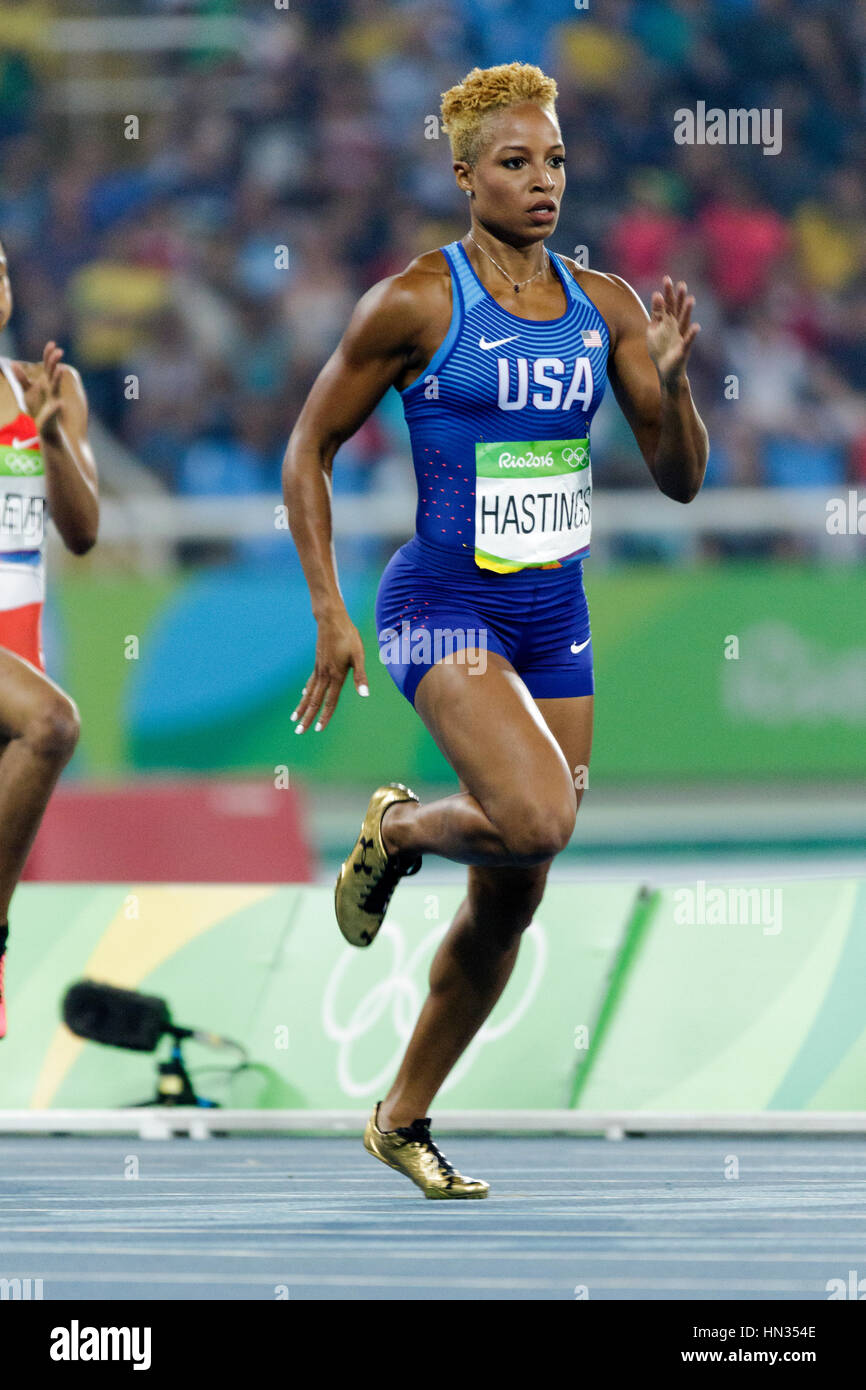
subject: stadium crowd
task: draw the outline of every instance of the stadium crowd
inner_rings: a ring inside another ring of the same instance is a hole
[[[716,486],[855,486],[866,481],[866,111],[866,10],[843,0],[606,0],[579,7],[565,0],[292,0],[291,7],[225,1],[112,3],[111,15],[164,16],[205,13],[239,22],[243,43],[192,50],[102,48],[76,66],[48,37],[54,19],[93,16],[94,5],[52,5],[49,0],[0,0],[0,233],[8,254],[15,297],[15,351],[37,360],[47,338],[57,338],[83,374],[93,410],[171,490],[185,495],[275,490],[286,438],[312,380],[339,338],[358,295],[419,253],[464,234],[467,216],[437,117],[440,93],[472,67],[517,59],[538,62],[558,80],[569,184],[552,248],[628,279],[646,302],[664,273],[688,280],[702,328],[689,376],[713,441],[708,482]],[[393,391],[337,459],[338,492],[412,489],[400,402]],[[708,108],[782,111],[781,150],[767,155],[759,144],[677,143],[675,112]],[[593,438],[598,480],[606,486],[651,484],[627,427],[608,402],[599,414]],[[124,93],[96,110],[86,94]]]

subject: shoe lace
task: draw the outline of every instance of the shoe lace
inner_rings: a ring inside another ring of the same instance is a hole
[[[430,1117],[423,1119],[415,1120],[411,1126],[398,1129],[397,1133],[411,1142],[417,1143],[424,1146],[433,1154],[442,1170],[450,1175],[456,1173],[454,1166],[446,1159],[432,1139],[430,1132]]]
[[[371,913],[383,913],[387,907],[397,883],[403,877],[417,873],[421,866],[421,857],[416,858],[406,867],[402,867],[398,856],[393,855],[376,881],[372,884],[362,900],[361,907]]]

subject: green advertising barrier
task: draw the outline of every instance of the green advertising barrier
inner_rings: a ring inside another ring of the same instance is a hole
[[[374,1103],[388,1088],[426,992],[429,963],[463,895],[462,888],[401,884],[375,948],[362,952],[343,943],[334,921],[332,889],[321,887],[101,887],[23,885],[18,891],[8,974],[10,1034],[3,1044],[0,1107],[102,1108],[137,1103],[153,1094],[154,1058],[80,1041],[58,1022],[60,1001],[68,985],[81,976],[166,997],[176,1022],[220,1033],[246,1045],[253,1067],[229,1079],[232,1057],[189,1044],[190,1066],[212,1068],[201,1080],[201,1091],[236,1107],[343,1108]],[[509,988],[441,1093],[457,1108],[566,1107],[580,1050],[586,1048],[628,921],[635,894],[632,885],[552,885],[526,940]]]
[[[857,1110],[866,1106],[866,1021],[858,988],[866,967],[866,882],[829,880],[770,885],[690,883],[645,894],[634,884],[552,884],[524,941],[514,974],[501,1000],[436,1099],[448,1110],[702,1111]],[[236,1072],[232,1055],[188,1043],[187,1060],[201,1094],[238,1109],[360,1110],[372,1105],[388,1089],[425,994],[429,962],[463,894],[459,886],[399,884],[381,936],[367,952],[346,946],[336,932],[330,888],[251,886],[23,886],[16,895],[8,973],[10,1031],[2,1046],[0,1109],[102,1109],[146,1101],[154,1092],[155,1058],[83,1042],[59,1023],[60,1001],[70,983],[84,977],[163,996],[177,1023],[221,1033],[247,1047],[251,1065]]]
[[[866,771],[866,572],[792,565],[739,565],[686,569],[594,570],[590,560],[585,570],[592,617],[597,690],[593,774],[604,782],[765,781],[769,779],[861,779]],[[323,782],[450,781],[450,770],[413,710],[396,690],[378,659],[373,609],[377,572],[355,582],[350,608],[365,641],[371,697],[363,701],[348,684],[327,733],[295,738],[289,718],[313,662],[315,636],[305,596],[294,586],[291,602],[280,580],[247,575],[234,591],[219,571],[174,579],[102,579],[89,575],[64,577],[54,593],[62,656],[57,670],[80,705],[84,730],[72,772],[83,776],[123,775],[133,769],[247,770],[270,773],[281,763],[304,780]],[[195,642],[208,613],[214,630],[204,643]],[[256,663],[259,674],[244,685],[242,675]],[[149,713],[163,703],[167,710],[160,722]],[[136,636],[141,651],[130,655],[128,637]],[[231,678],[237,685],[221,699],[222,684]],[[180,684],[184,689],[174,711],[171,696]]]
[[[658,892],[629,952],[627,968],[618,982],[616,1006],[574,1090],[578,1108],[663,1111],[860,1110],[866,1108],[866,1019],[859,984],[866,970],[866,882],[827,879],[814,882],[709,884],[699,881]]]
[[[308,1108],[370,1107],[390,1086],[424,998],[430,962],[463,896],[463,888],[402,885],[373,949],[362,951],[336,943],[330,890],[306,890],[299,902],[297,914],[259,1008],[251,1044],[257,1056],[271,1056],[285,1026],[290,1048],[283,1067]],[[585,1031],[590,1035],[630,914],[635,890],[629,885],[552,885],[523,943],[515,971],[501,1000],[442,1088],[438,1102],[457,1109],[566,1108]],[[289,1093],[278,1104],[293,1104]]]

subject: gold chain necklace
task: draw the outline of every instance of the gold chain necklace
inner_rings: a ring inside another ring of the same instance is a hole
[[[517,283],[513,283],[513,278],[490,254],[474,237],[471,232],[467,233],[469,238],[478,248],[500,271],[508,280],[512,282],[514,292],[519,293],[520,288],[531,282],[544,272],[546,268],[548,255],[546,248],[542,248],[545,259],[540,270],[532,276],[521,282]]]

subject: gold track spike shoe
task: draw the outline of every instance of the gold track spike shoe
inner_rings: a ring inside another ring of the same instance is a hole
[[[396,802],[420,800],[409,788],[399,783],[390,783],[378,788],[371,797],[356,844],[348,857],[341,866],[335,889],[335,911],[341,933],[350,944],[359,947],[369,946],[378,932],[394,890],[400,878],[414,874],[420,869],[422,861],[420,855],[408,862],[399,855],[388,855],[382,840],[381,823],[385,811]]]
[[[431,1139],[429,1118],[414,1121],[412,1126],[383,1133],[378,1127],[379,1102],[377,1103],[364,1131],[364,1144],[367,1150],[391,1168],[403,1173],[420,1188],[427,1199],[479,1199],[488,1197],[489,1185],[486,1181],[462,1176],[445,1158]]]

